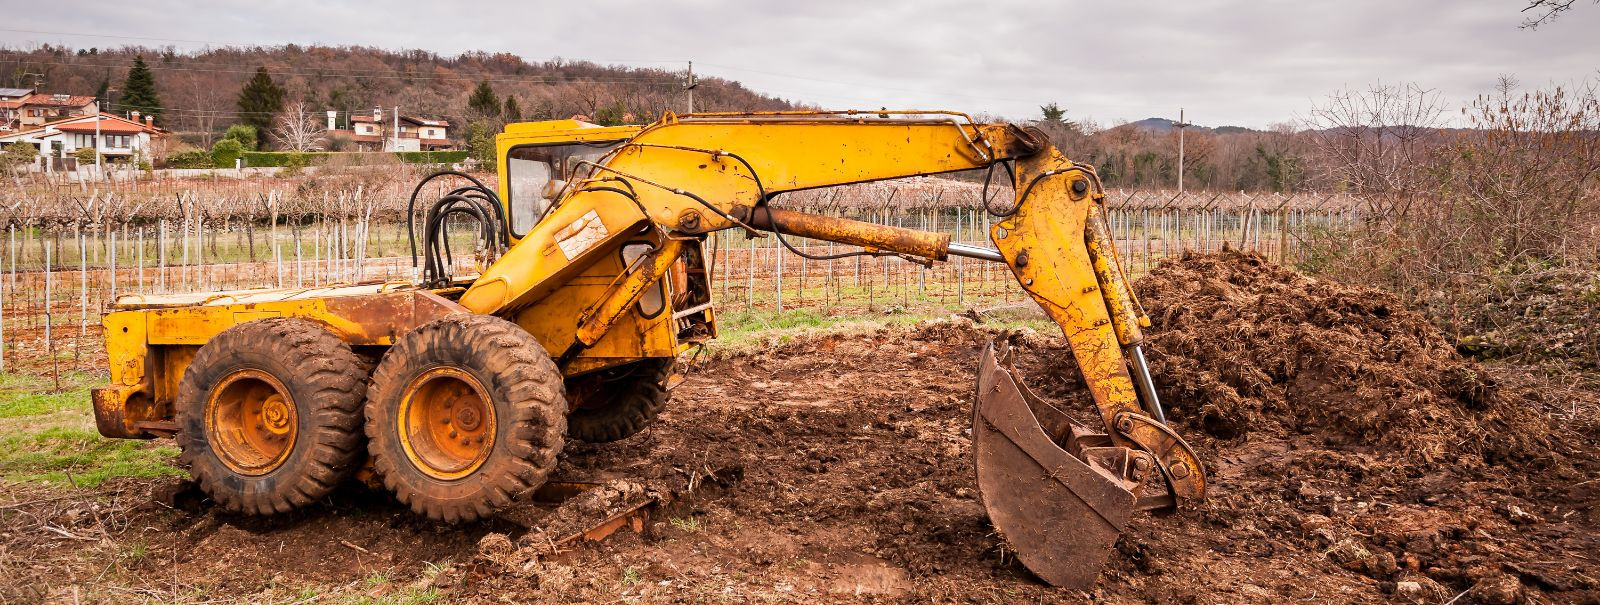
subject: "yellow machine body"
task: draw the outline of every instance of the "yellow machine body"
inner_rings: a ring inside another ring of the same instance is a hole
[[[514,322],[538,341],[569,380],[643,360],[669,360],[717,335],[710,285],[714,266],[702,247],[707,233],[732,229],[760,238],[772,232],[861,246],[864,253],[940,261],[954,254],[1006,263],[1024,289],[1062,329],[1096,403],[1102,427],[1079,424],[1033,395],[1011,370],[1004,350],[984,354],[973,430],[980,495],[992,519],[1030,568],[1051,583],[1079,586],[1092,581],[1131,511],[1174,506],[1203,497],[1205,484],[1199,460],[1164,421],[1143,361],[1140,310],[1120,269],[1103,216],[1103,191],[1092,168],[1073,163],[1040,133],[1005,124],[982,124],[954,111],[881,111],[670,114],[647,126],[600,127],[571,120],[513,124],[497,137],[498,199],[506,246],[476,277],[425,276],[426,285],[399,283],[121,298],[104,320],[112,384],[94,391],[95,412],[102,435],[133,438],[173,434],[177,385],[199,348],[231,326],[267,317],[298,317],[316,321],[362,354],[381,358],[396,339],[431,321],[457,314],[493,315]],[[947,235],[788,211],[771,204],[789,191],[990,167],[1006,163],[1016,197],[993,208],[992,249],[952,245]]]

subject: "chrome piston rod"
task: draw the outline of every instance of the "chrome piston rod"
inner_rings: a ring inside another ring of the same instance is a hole
[[[1128,348],[1135,382],[1146,411],[1158,422],[1165,424],[1164,411],[1157,396],[1154,383],[1141,345],[1136,344]]]
[[[991,261],[996,262],[1005,262],[1004,258],[998,250],[990,248],[957,243],[952,243],[948,245],[948,254],[952,256],[959,256]]]

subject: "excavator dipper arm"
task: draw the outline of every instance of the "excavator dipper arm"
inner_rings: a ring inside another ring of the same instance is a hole
[[[595,255],[611,253],[627,235],[655,229],[671,241],[725,229],[742,229],[754,237],[770,231],[861,246],[870,252],[942,261],[952,254],[1006,263],[1022,287],[1061,328],[1097,406],[1101,427],[1083,426],[1031,393],[1010,367],[1008,351],[992,346],[982,354],[974,416],[974,449],[980,496],[991,520],[1029,568],[1052,585],[1089,586],[1133,511],[1171,506],[1204,497],[1204,473],[1192,450],[1166,424],[1143,358],[1142,316],[1115,257],[1115,247],[1102,215],[1103,192],[1092,168],[1072,163],[1042,135],[1005,124],[977,124],[959,113],[917,112],[892,120],[873,112],[776,112],[667,116],[586,165],[585,175],[564,184],[551,210],[461,295],[460,303],[476,313],[509,314],[540,299]],[[991,226],[992,249],[951,244],[947,235],[790,211],[767,205],[774,195],[789,191],[987,167],[1011,161],[1016,196]],[[670,244],[636,264],[583,313],[579,334],[568,355],[597,340],[615,316],[626,311],[642,290],[664,275],[678,248]],[[1143,494],[1147,485],[1159,486],[1159,493]]]

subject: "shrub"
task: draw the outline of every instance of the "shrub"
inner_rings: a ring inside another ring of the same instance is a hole
[[[166,160],[166,167],[170,168],[191,169],[200,169],[211,168],[215,166],[214,162],[210,153],[202,149],[193,149],[170,153]]]
[[[75,150],[74,155],[80,165],[91,165],[96,163],[97,156],[95,148],[89,147],[83,147]]]
[[[245,152],[245,148],[242,142],[237,139],[225,138],[214,143],[211,152],[211,157],[214,166],[220,168],[233,168],[236,162]]]
[[[229,127],[225,133],[223,138],[239,141],[243,145],[245,150],[256,150],[258,147],[258,134],[257,129],[253,126],[245,124],[234,124]]]
[[[8,145],[0,155],[0,167],[9,170],[31,162],[38,156],[38,149],[30,144],[19,141]]]

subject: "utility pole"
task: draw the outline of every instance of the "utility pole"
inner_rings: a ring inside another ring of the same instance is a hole
[[[1184,109],[1180,107],[1180,117],[1178,121],[1174,126],[1179,132],[1179,141],[1177,177],[1177,187],[1180,195],[1184,192],[1185,153],[1184,146],[1184,130],[1191,125],[1184,120]]]
[[[394,113],[393,120],[393,128],[391,148],[390,151],[400,152],[400,138],[399,123],[400,113],[397,105],[392,108]]]
[[[692,61],[689,61],[686,79],[682,86],[687,92],[687,113],[694,113],[694,97],[693,92],[695,88],[699,86],[699,82],[695,78],[693,72],[693,66]]]

